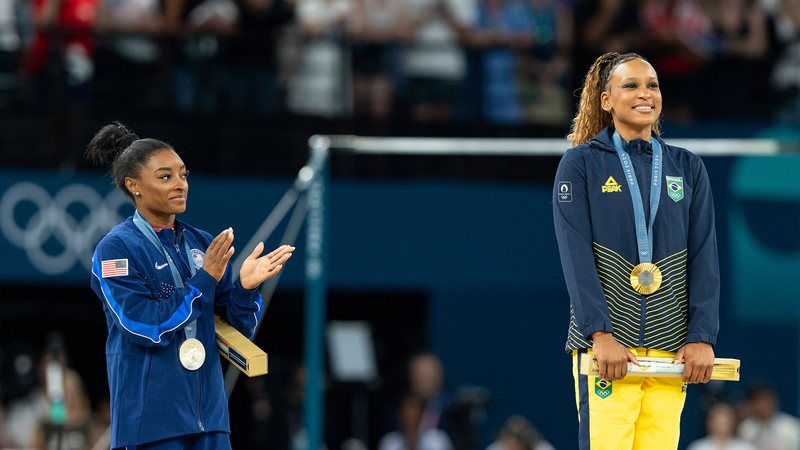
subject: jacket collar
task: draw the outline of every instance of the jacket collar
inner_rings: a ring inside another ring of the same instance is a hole
[[[602,130],[590,140],[588,144],[592,147],[609,152],[616,153],[614,146],[612,137],[615,130],[613,125]],[[635,139],[625,144],[625,149],[628,153],[641,142],[645,145],[642,148],[645,153],[652,153],[652,148],[649,142],[644,141],[640,139]],[[665,142],[652,131],[651,138],[653,139],[657,139],[663,148],[667,148]]]
[[[174,242],[178,243],[182,242],[183,237],[186,230],[186,225],[180,221],[176,217],[174,225]],[[141,233],[133,222],[133,216],[128,219],[130,222],[130,226],[135,229],[141,234]],[[162,233],[155,233],[161,240]]]

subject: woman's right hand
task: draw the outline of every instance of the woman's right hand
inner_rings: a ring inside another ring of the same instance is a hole
[[[236,250],[231,246],[234,237],[232,227],[224,230],[217,236],[213,239],[206,251],[203,263],[203,268],[207,273],[218,281],[220,281],[225,272],[228,262]]]
[[[592,339],[593,345],[592,349],[594,358],[598,361],[599,371],[599,376],[604,379],[609,380],[619,380],[624,378],[627,373],[627,364],[630,360],[633,364],[639,365],[635,355],[613,337],[612,333],[599,331],[592,334]]]

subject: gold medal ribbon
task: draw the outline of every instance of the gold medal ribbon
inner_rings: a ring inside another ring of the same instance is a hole
[[[661,145],[655,136],[650,141],[652,152],[651,176],[649,197],[650,203],[650,211],[649,224],[647,223],[642,196],[630,156],[626,153],[623,140],[617,131],[613,132],[612,138],[615,150],[618,155],[632,201],[637,242],[637,253],[640,263],[633,268],[630,277],[631,286],[639,294],[648,295],[657,291],[662,282],[662,275],[660,270],[651,262],[653,258],[653,229],[660,200],[662,164],[662,150]]]

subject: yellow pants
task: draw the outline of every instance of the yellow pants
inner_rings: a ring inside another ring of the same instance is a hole
[[[573,351],[573,371],[579,420],[579,450],[676,450],[679,442],[680,426],[680,417],[685,401],[686,386],[680,378],[626,377],[622,380],[611,381],[579,374],[581,358],[591,358],[591,349]],[[638,356],[663,357],[673,357],[674,353],[650,349],[629,349]]]

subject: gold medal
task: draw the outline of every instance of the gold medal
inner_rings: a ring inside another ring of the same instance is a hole
[[[193,371],[198,369],[203,365],[205,358],[205,350],[203,344],[198,339],[190,338],[183,342],[180,347],[179,354],[179,358],[182,365],[185,369]]]
[[[660,270],[655,264],[649,263],[641,263],[634,267],[631,273],[630,278],[631,285],[636,292],[645,295],[649,295],[654,293],[660,288],[662,281],[662,274]]]

